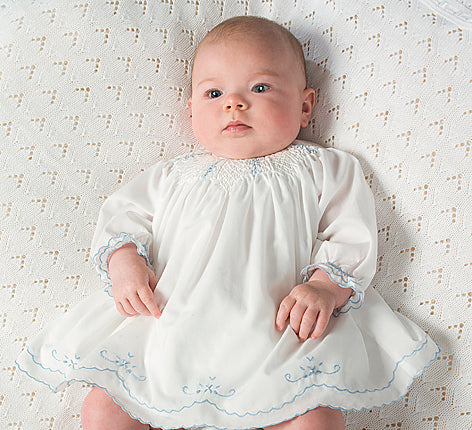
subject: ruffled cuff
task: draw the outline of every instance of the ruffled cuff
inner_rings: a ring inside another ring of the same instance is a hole
[[[327,263],[312,264],[307,266],[300,272],[304,282],[307,282],[318,268],[319,269],[326,273],[331,281],[343,288],[352,288],[353,293],[348,301],[340,307],[334,310],[333,314],[335,317],[348,312],[351,309],[357,309],[361,307],[364,301],[364,293],[361,288],[362,288],[361,284],[358,279],[345,272],[339,267],[332,263],[326,262]]]
[[[143,244],[126,233],[122,232],[117,236],[109,239],[108,244],[100,248],[93,257],[93,262],[100,279],[106,286],[106,290],[108,293],[112,283],[108,275],[108,260],[112,253],[123,246],[129,243],[132,243],[136,245],[138,254],[145,257],[148,267],[150,264],[147,247]]]

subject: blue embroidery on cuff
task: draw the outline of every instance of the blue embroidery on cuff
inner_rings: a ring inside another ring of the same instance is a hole
[[[331,262],[324,262],[326,263],[312,264],[307,266],[299,273],[302,277],[302,282],[306,282],[311,276],[316,269],[320,269],[327,274],[331,281],[343,288],[350,288],[354,291],[354,295],[342,306],[334,311],[332,315],[336,317],[347,312],[352,309],[359,309],[362,305],[364,301],[364,292],[359,289],[363,285],[353,276],[344,271],[338,266]]]
[[[108,259],[112,253],[127,243],[132,243],[136,245],[138,254],[144,257],[149,267],[150,265],[147,247],[127,233],[121,232],[120,234],[109,239],[107,245],[101,246],[93,258],[95,269],[98,274],[100,279],[106,286],[106,291],[110,296],[109,289],[112,283],[108,275]]]

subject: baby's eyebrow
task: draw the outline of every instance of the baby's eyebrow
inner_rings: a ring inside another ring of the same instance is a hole
[[[196,85],[197,87],[210,82],[215,82],[216,80],[216,78],[214,77],[209,77],[211,78],[206,78],[199,81]]]
[[[256,71],[249,76],[250,80],[254,80],[258,78],[268,77],[273,78],[278,78],[281,76],[280,75],[277,71],[269,69],[262,69]],[[218,77],[211,77],[205,78],[196,83],[195,87],[198,87],[204,84],[210,83],[218,81]]]
[[[277,71],[269,69],[264,69],[254,72],[253,76],[255,77],[262,76],[279,77],[280,75]]]

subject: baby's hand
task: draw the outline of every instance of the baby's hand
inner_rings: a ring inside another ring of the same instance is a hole
[[[336,303],[335,296],[329,289],[312,281],[308,281],[293,288],[289,295],[281,302],[276,319],[276,326],[279,331],[282,331],[288,318],[291,327],[302,342],[307,340],[314,326],[315,326],[311,338],[316,339],[324,332],[329,322],[332,313],[335,308]]]
[[[108,266],[109,272],[109,276],[112,281],[112,292],[116,307],[120,314],[130,317],[138,314],[145,315],[152,315],[157,318],[161,317],[161,312],[154,298],[153,292],[157,284],[157,280],[152,270],[148,267],[145,259],[137,253],[135,244],[127,244],[113,253],[109,260]]]
[[[288,296],[281,302],[276,318],[276,326],[279,331],[283,330],[288,319],[291,327],[302,342],[307,340],[314,325],[314,329],[311,338],[316,339],[324,333],[334,309],[343,305],[349,298],[353,292],[351,288],[343,288],[332,282],[326,273],[321,270],[316,270],[308,282],[295,286]]]

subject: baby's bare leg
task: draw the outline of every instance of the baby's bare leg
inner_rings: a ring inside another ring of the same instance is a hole
[[[81,415],[82,424],[84,430],[149,430],[149,426],[131,418],[119,405],[114,402],[112,398],[108,396],[104,390],[94,387],[87,396],[82,406]]]
[[[109,396],[108,396],[104,390],[94,387],[87,396],[82,406],[81,415],[83,430],[162,430],[158,428],[155,429],[132,418]]]
[[[319,407],[295,418],[289,421],[283,422],[279,424],[265,428],[265,430],[344,430],[345,428],[343,416],[340,410],[326,407]]]

